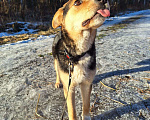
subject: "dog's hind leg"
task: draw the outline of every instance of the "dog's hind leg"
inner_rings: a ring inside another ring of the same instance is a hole
[[[54,64],[56,72],[56,79],[55,88],[60,88],[60,80],[58,68],[58,62],[55,58]]]
[[[80,84],[82,99],[83,103],[82,112],[83,110],[82,115],[82,120],[91,120],[89,112],[90,110],[90,96],[92,88],[92,87],[91,83],[88,82],[84,82]]]

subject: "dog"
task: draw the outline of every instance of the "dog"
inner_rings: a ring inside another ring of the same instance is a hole
[[[104,22],[106,17],[110,16],[110,9],[109,4],[107,0],[70,0],[64,4],[63,7],[59,8],[57,12],[55,14],[52,21],[52,26],[54,29],[60,26],[61,26],[61,33],[57,40],[54,40],[52,48],[52,52],[54,59],[54,64],[56,72],[56,83],[54,87],[59,88],[62,82],[64,93],[64,95],[67,100],[68,115],[69,119],[70,120],[75,120],[77,119],[76,115],[75,104],[75,88],[78,84],[79,85],[81,89],[82,101],[83,102],[82,109],[82,120],[90,120],[90,113],[89,115],[90,107],[90,96],[92,88],[92,84],[94,77],[96,73],[96,54],[95,45],[96,29],[101,26]]]

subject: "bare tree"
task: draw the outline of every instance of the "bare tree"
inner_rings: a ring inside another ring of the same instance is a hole
[[[36,20],[41,21],[48,21],[53,18],[52,17],[58,8],[62,6],[64,3],[68,1],[69,0],[0,0],[0,24],[5,21],[13,21],[15,20],[30,21]],[[111,15],[114,15],[119,13],[120,12],[128,10],[134,10],[145,9],[149,7],[150,7],[150,0],[109,0],[111,7]]]

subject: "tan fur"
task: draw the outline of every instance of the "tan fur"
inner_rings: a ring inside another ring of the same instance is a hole
[[[56,76],[57,78],[56,79],[55,88],[60,88],[60,80],[59,71],[57,70],[59,70],[58,66],[59,68],[58,61],[55,59],[54,63],[56,72]]]
[[[96,17],[92,19],[91,19],[90,23],[83,27],[82,22],[93,17],[100,6],[96,0],[82,0],[82,4],[78,6],[73,5],[76,0],[70,0],[72,1],[68,2],[61,8],[57,11],[53,19],[52,24],[53,28],[58,28],[56,27],[60,26],[68,32],[69,36],[75,43],[77,47],[77,54],[80,54],[88,50],[91,46],[95,40],[96,32],[96,28],[97,28],[102,25],[105,19],[104,17]],[[57,75],[55,87],[59,88],[60,81],[61,81],[63,85],[65,99],[67,95],[68,93],[67,102],[68,112],[69,116],[69,120],[76,120],[75,99],[75,86],[80,85],[82,97],[83,105],[82,119],[85,120],[90,120],[90,116],[89,112],[90,106],[90,96],[92,87],[91,86],[93,80],[96,72],[96,70],[89,70],[88,68],[88,64],[90,61],[90,56],[91,55],[87,54],[86,55],[82,57],[78,64],[74,66],[74,70],[72,74],[72,78],[70,87],[68,92],[68,89],[69,75],[60,69],[59,63],[56,58],[55,61],[55,65],[56,75]],[[69,5],[69,10],[66,15],[67,16],[63,17],[63,9],[68,3]]]

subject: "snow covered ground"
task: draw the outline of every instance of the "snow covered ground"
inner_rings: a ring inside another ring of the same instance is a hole
[[[93,87],[91,97],[91,114],[93,120],[106,120],[110,119],[123,120],[149,120],[150,116],[150,84],[149,80],[150,76],[150,18],[150,10],[144,10],[123,16],[111,18],[105,22],[105,24],[98,29],[98,35],[101,29],[104,29],[123,20],[137,15],[142,14],[141,18],[129,24],[124,28],[110,33],[101,39],[96,39],[97,59],[97,73],[93,83]],[[35,111],[39,92],[41,95],[38,107],[38,114],[49,119],[56,120],[60,119],[63,107],[65,101],[63,95],[63,89],[55,89],[54,86],[56,77],[54,68],[53,59],[50,53],[53,39],[55,35],[48,36],[41,36],[34,40],[31,39],[14,43],[2,45],[0,47],[0,120],[44,120],[35,115]],[[78,86],[76,92],[76,106],[78,119],[81,119],[82,103]],[[107,87],[103,87],[102,83],[118,90],[113,90]],[[67,111],[64,117],[67,119]]]
[[[22,24],[23,25],[22,28],[21,27],[19,32],[8,32],[14,29],[11,27],[7,29],[6,30],[5,32],[1,32],[0,35],[0,37],[7,36],[13,36],[23,34],[28,34],[26,33],[31,34],[36,33],[37,30],[33,29],[29,29],[28,26],[29,25],[32,23],[27,22],[23,22],[17,21],[18,22],[13,22],[6,24],[11,26],[15,23]],[[34,24],[34,26],[38,25],[36,24]],[[32,25],[33,25],[33,24],[32,24]]]
[[[109,27],[122,21],[130,18],[138,15],[147,14],[148,17],[150,15],[146,13],[149,13],[149,9],[147,10],[143,10],[135,12],[133,12],[119,16],[112,17],[108,18],[105,22],[98,30],[99,31],[103,29],[106,29],[109,25]]]

